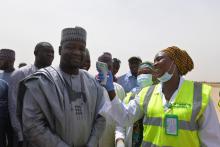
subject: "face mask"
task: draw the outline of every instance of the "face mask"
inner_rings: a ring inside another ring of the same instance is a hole
[[[137,80],[138,87],[139,86],[142,88],[149,86],[153,84],[152,78],[152,74],[140,74],[142,75],[138,75]]]
[[[161,77],[157,78],[159,81],[163,83],[168,81],[172,78],[174,71],[174,69],[171,75],[170,73],[169,75],[168,71],[170,71],[171,68],[173,64],[173,62],[170,66],[169,70],[163,74]]]

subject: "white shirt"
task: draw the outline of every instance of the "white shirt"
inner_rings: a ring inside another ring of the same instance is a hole
[[[216,112],[214,107],[213,102],[210,97],[210,99],[209,103],[205,111],[202,116],[199,120],[199,128],[198,133],[199,131],[199,137],[201,141],[201,145],[203,146],[214,147],[219,147],[220,141],[220,127]],[[119,101],[121,100],[119,100],[116,95],[116,97],[112,100],[114,101],[104,104],[108,105],[107,109],[102,111],[108,111],[112,116],[120,125],[125,127],[130,125],[131,124],[132,124],[139,119],[144,116],[144,112],[140,109],[139,101],[139,97],[138,96],[133,100],[131,100],[127,106]],[[169,102],[171,103],[175,100],[176,94],[181,86],[184,80],[185,79],[181,78],[179,84],[178,89],[174,93],[171,98]],[[166,103],[165,97],[162,92],[162,86],[158,89],[161,91],[163,102],[163,104]]]
[[[100,137],[99,143],[99,147],[114,147],[115,145],[115,131],[116,123],[112,117],[110,116],[112,115],[107,114],[105,115],[106,121],[106,126],[101,138]],[[114,87],[117,97],[121,99],[122,101],[125,96],[125,93],[123,87],[117,83],[114,82]],[[107,102],[108,101],[110,101],[107,93],[105,94],[107,94],[106,98],[108,98]]]

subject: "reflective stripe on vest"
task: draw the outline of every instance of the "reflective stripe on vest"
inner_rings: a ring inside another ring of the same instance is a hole
[[[142,145],[142,147],[158,147],[158,146],[149,142],[143,142]],[[171,146],[161,146],[164,147],[173,147]]]
[[[143,124],[145,125],[149,125],[158,126],[162,127],[162,118],[158,117],[144,117]],[[179,120],[178,123],[179,129],[194,131],[199,129],[198,128],[196,124],[195,126],[194,123],[188,122],[183,120]]]
[[[127,94],[123,101],[126,105],[130,102],[128,101],[130,101],[134,99],[135,99],[136,95],[138,95],[138,93],[139,93],[141,89],[137,87],[133,89],[128,93]]]
[[[155,95],[154,86],[145,91],[145,95],[142,93],[139,97],[144,96],[144,100],[140,101],[140,106],[142,106],[143,110],[146,114],[143,121],[144,127],[145,128],[144,137],[142,145],[144,147],[153,146],[178,146],[188,146],[191,141],[191,145],[195,146],[199,146],[198,130],[198,126],[197,121],[199,117],[204,111],[208,104],[208,100],[209,96],[211,90],[210,87],[204,84],[185,80],[182,85],[184,84],[184,87],[178,91],[183,90],[183,92],[179,97],[181,97],[181,99],[175,99],[176,104],[183,102],[189,101],[190,108],[180,108],[173,106],[172,112],[164,112],[160,114],[160,108],[158,108],[158,103],[159,97],[161,100],[159,101],[162,105],[162,98]],[[187,142],[185,143],[177,144],[181,141],[178,141],[178,136],[172,137],[174,136],[166,136],[164,132],[164,124],[163,119],[164,115],[170,113],[179,114],[183,113],[178,121],[178,126],[180,134],[180,137],[183,137],[181,142]],[[152,110],[148,110],[148,106],[152,98],[157,99],[150,105]],[[160,135],[155,140],[153,136],[157,136]],[[182,95],[184,96],[183,101],[182,99]],[[157,103],[153,108],[155,102]],[[153,112],[154,109],[158,111]],[[186,115],[185,113],[186,110]]]
[[[133,93],[132,92],[128,92],[130,93],[127,93],[127,95],[124,99],[123,102],[127,105],[128,104],[130,100],[134,99]]]
[[[150,87],[147,92],[147,93],[144,98],[143,106],[143,110],[147,112],[147,107],[153,92],[155,88],[155,85],[154,85],[150,86]]]

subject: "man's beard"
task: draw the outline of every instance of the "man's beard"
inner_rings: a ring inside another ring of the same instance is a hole
[[[81,61],[81,63],[77,63],[73,62],[71,64],[71,61],[66,61],[62,63],[62,66],[68,69],[79,69],[81,67],[82,63]]]

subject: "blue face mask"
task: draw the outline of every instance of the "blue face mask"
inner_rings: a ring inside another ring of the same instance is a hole
[[[152,74],[140,74],[142,75],[138,75],[137,78],[137,82],[138,86],[140,86],[142,88],[149,86],[151,86],[153,83],[152,78]]]
[[[173,74],[170,74],[167,72],[170,71],[171,68],[173,64],[173,62],[170,67],[168,71],[163,74],[161,77],[157,78],[159,81],[163,83],[168,81],[172,78],[174,71],[174,69],[172,73]]]

